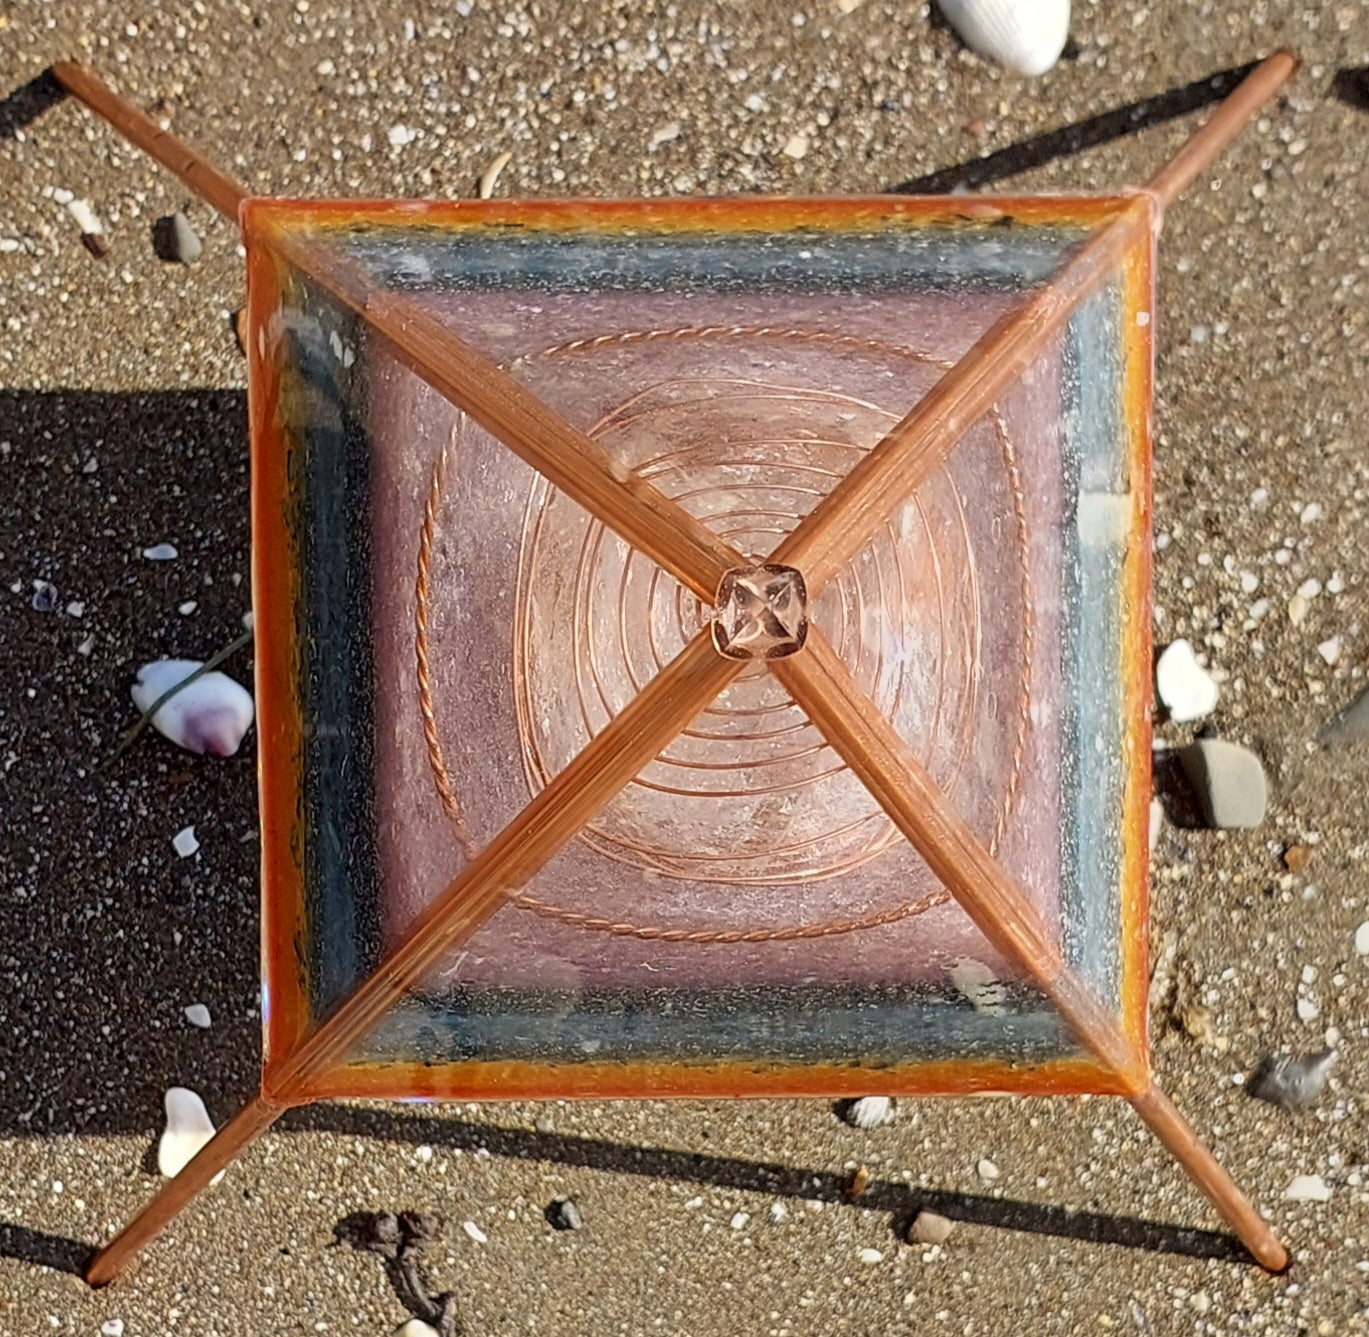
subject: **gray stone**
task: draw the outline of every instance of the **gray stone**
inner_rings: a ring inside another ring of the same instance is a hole
[[[200,258],[202,251],[202,242],[184,214],[178,211],[172,215],[159,218],[153,226],[153,239],[154,249],[159,258],[170,263],[193,264]]]
[[[1179,758],[1185,774],[1200,802],[1205,819],[1211,827],[1222,829],[1254,828],[1263,821],[1267,809],[1268,793],[1266,776],[1259,758],[1251,751],[1239,745],[1219,739],[1200,739],[1180,750]]]
[[[1321,1094],[1336,1058],[1335,1051],[1325,1050],[1307,1054],[1270,1056],[1263,1060],[1247,1085],[1249,1095],[1289,1111],[1299,1111],[1310,1107]]]
[[[1369,741],[1369,688],[1365,688],[1327,724],[1320,734],[1319,740],[1324,748],[1330,748],[1355,745]]]

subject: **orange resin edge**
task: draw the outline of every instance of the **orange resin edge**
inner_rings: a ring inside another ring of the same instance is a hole
[[[642,228],[679,233],[781,233],[794,230],[851,231],[863,228],[958,226],[992,226],[1008,218],[1033,226],[1095,227],[1112,220],[1134,204],[1134,196],[984,197],[882,196],[799,198],[772,196],[706,197],[642,200],[525,198],[476,201],[295,200],[279,199],[251,201],[252,211],[270,218],[270,226],[324,234],[365,225],[432,226],[454,230],[512,228],[550,232],[628,233]]]
[[[1020,1095],[1046,1096],[1131,1095],[1138,1089],[1129,1075],[1116,1073],[1085,1057],[1016,1066],[1000,1061],[950,1059],[912,1065],[885,1066],[718,1063],[537,1064],[522,1062],[474,1062],[430,1065],[411,1063],[343,1065],[301,1086],[299,1099],[357,1098],[459,1100],[680,1097],[685,1098],[856,1097],[874,1090],[897,1096]]]
[[[1123,688],[1125,773],[1122,822],[1123,851],[1120,888],[1122,969],[1121,1020],[1144,1080],[1141,1089],[1150,1082],[1148,1010],[1149,953],[1148,948],[1149,806],[1151,796],[1152,700],[1152,477],[1153,369],[1155,313],[1154,258],[1161,215],[1152,201],[1152,228],[1127,253],[1121,276],[1124,351],[1123,386],[1124,420],[1128,434],[1127,479],[1133,502],[1121,591],[1124,633],[1119,667]]]
[[[289,475],[289,443],[277,412],[282,376],[278,341],[271,329],[282,307],[287,271],[253,228],[253,201],[246,201],[239,216],[247,251],[247,340],[251,470],[252,563],[262,891],[261,952],[264,1065],[286,1056],[306,1037],[311,1022],[305,965],[305,902],[299,806],[303,727],[300,711],[294,613],[298,600],[298,557],[285,510],[293,491]]]

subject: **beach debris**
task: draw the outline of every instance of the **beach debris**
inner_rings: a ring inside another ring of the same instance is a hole
[[[1190,642],[1181,638],[1166,646],[1156,661],[1156,687],[1160,700],[1175,722],[1191,722],[1204,718],[1215,708],[1219,697],[1218,685],[1197,660]]]
[[[1208,825],[1217,829],[1246,829],[1258,826],[1263,820],[1267,809],[1268,791],[1266,776],[1259,758],[1250,750],[1228,741],[1212,738],[1201,738],[1180,750],[1178,755],[1182,768],[1198,799]]]
[[[1285,1110],[1294,1112],[1306,1109],[1315,1103],[1324,1087],[1338,1056],[1333,1049],[1296,1055],[1268,1055],[1260,1064],[1245,1087],[1250,1095]]]
[[[839,1116],[851,1126],[867,1131],[880,1127],[890,1122],[893,1117],[894,1103],[891,1097],[883,1096],[865,1096],[843,1103],[839,1108]]]
[[[951,967],[949,974],[954,986],[972,1005],[976,1011],[997,1017],[1005,1012],[1006,991],[1002,982],[986,964],[974,958],[961,958]]]
[[[72,197],[65,202],[65,208],[76,223],[80,231],[82,244],[97,259],[103,258],[109,250],[102,223],[87,200]]]
[[[484,1244],[488,1242],[488,1237],[484,1231],[472,1220],[467,1220],[462,1223],[462,1229],[472,1241],[478,1244]]]
[[[738,1210],[732,1217],[729,1224],[731,1229],[735,1231],[740,1231],[745,1229],[749,1225],[751,1218],[748,1212]]]
[[[172,840],[173,847],[178,855],[183,858],[191,857],[199,851],[200,845],[195,833],[195,827],[191,825],[184,828],[176,833]]]
[[[1320,1175],[1300,1174],[1293,1177],[1284,1193],[1284,1198],[1293,1201],[1303,1201],[1326,1202],[1331,1198],[1331,1190]]]
[[[189,1088],[173,1087],[167,1090],[164,1098],[166,1125],[158,1144],[157,1162],[160,1173],[168,1177],[175,1177],[215,1135],[216,1130],[199,1095]],[[211,1182],[218,1183],[224,1172],[220,1171]]]
[[[481,175],[478,182],[478,197],[483,200],[491,197],[500,176],[505,168],[512,159],[513,154],[507,150],[497,155]]]
[[[387,131],[387,140],[392,147],[404,147],[413,142],[418,138],[421,132],[402,123],[394,123]]]
[[[101,1337],[122,1337],[125,1326],[121,1319],[115,1318],[104,1321],[100,1329]]]
[[[1058,61],[1067,41],[1070,19],[1070,0],[938,0],[939,7],[951,27],[971,49],[1015,72],[1033,76],[1044,74]]]
[[[561,1198],[553,1201],[546,1210],[546,1218],[553,1228],[560,1231],[570,1231],[582,1229],[584,1223],[582,1213],[572,1198]]]
[[[199,237],[183,212],[177,212],[158,218],[153,225],[152,234],[154,253],[165,262],[192,265],[200,259],[203,247]]]
[[[864,1247],[858,1251],[858,1258],[861,1263],[871,1266],[876,1265],[882,1262],[884,1258],[883,1254],[880,1250],[870,1247]]]
[[[1230,1047],[1230,1038],[1220,1034],[1216,1027],[1212,1012],[1207,1006],[1197,1002],[1190,1002],[1176,1010],[1174,1016],[1184,1033],[1201,1045],[1211,1048],[1220,1053],[1226,1053]]]
[[[906,1238],[909,1243],[927,1245],[943,1245],[952,1233],[955,1223],[951,1220],[937,1213],[923,1209],[917,1215],[908,1227]]]
[[[867,1190],[871,1181],[871,1172],[866,1165],[862,1164],[855,1168],[845,1186],[845,1192],[848,1197],[854,1199],[863,1196]]]
[[[142,555],[145,559],[153,561],[169,561],[178,558],[178,551],[174,545],[163,542],[143,549]]]
[[[210,671],[190,682],[156,710],[151,722],[155,729],[177,745],[195,754],[225,757],[234,755],[255,717],[251,694],[232,678],[220,671]],[[164,695],[202,667],[201,660],[159,660],[141,666],[132,689],[133,703],[144,714]]]
[[[413,1317],[396,1330],[395,1337],[456,1337],[459,1328],[455,1293],[449,1292],[433,1293],[423,1270],[423,1252],[427,1245],[441,1238],[445,1227],[444,1219],[436,1214],[407,1211],[397,1215],[388,1212],[351,1214],[334,1226],[335,1243],[380,1256],[388,1279],[399,1300]]]
[[[805,157],[809,151],[810,141],[806,135],[795,133],[788,138],[782,148],[782,153],[791,159],[797,161]]]
[[[1153,854],[1165,824],[1165,814],[1163,804],[1158,798],[1152,798],[1150,804],[1148,830],[1148,851]]]
[[[1369,921],[1364,921],[1357,927],[1354,937],[1354,946],[1357,954],[1363,956],[1369,956]]]
[[[186,1006],[182,1011],[188,1023],[200,1029],[209,1029],[213,1023],[209,1010],[205,1005],[197,1003]]]
[[[232,312],[231,322],[238,347],[243,354],[247,354],[248,322],[248,310],[245,305]]]
[[[51,582],[35,578],[32,582],[31,607],[36,611],[42,613],[52,613],[58,606],[60,601],[57,589]]]
[[[648,150],[653,150],[679,138],[682,132],[681,124],[677,121],[671,121],[656,128],[651,134],[648,141]]]
[[[1001,1171],[995,1162],[987,1158],[981,1158],[976,1165],[976,1172],[981,1180],[987,1183],[994,1183],[999,1179]]]

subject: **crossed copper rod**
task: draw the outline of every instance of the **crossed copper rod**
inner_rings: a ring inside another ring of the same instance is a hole
[[[705,627],[437,896],[370,976],[290,1052],[267,1063],[257,1095],[92,1260],[85,1275],[93,1286],[106,1283],[235,1156],[290,1106],[313,1099],[312,1081],[331,1070],[412,985],[491,916],[725,689],[748,662],[722,657]],[[1213,1202],[1260,1264],[1277,1272],[1289,1262],[1285,1248],[1151,1077],[1147,1060],[1072,968],[1019,887],[967,825],[896,730],[865,695],[821,631],[813,628],[802,651],[768,665],[794,700],[876,799],[993,946],[1050,1000],[1086,1050],[1129,1089],[1127,1099]],[[1160,227],[1164,211],[1297,68],[1292,54],[1281,50],[1264,61],[1236,88],[1168,165],[1074,252],[1054,277],[996,323],[816,506],[767,559],[801,570],[811,600],[934,469],[1116,267],[1128,248]],[[555,485],[711,605],[726,572],[753,562],[646,481],[615,468],[602,448],[410,300],[383,288],[335,248],[267,222],[246,234],[308,275],[388,339],[401,362]],[[245,189],[75,63],[54,65],[56,81],[237,223],[244,219]]]

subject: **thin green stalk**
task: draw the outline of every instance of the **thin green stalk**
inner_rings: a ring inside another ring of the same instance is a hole
[[[248,629],[163,693],[142,715],[136,723],[121,736],[111,753],[95,772],[102,775],[137,739],[150,723],[158,711],[170,700],[197,679],[217,668],[239,650],[251,642],[254,631]]]

